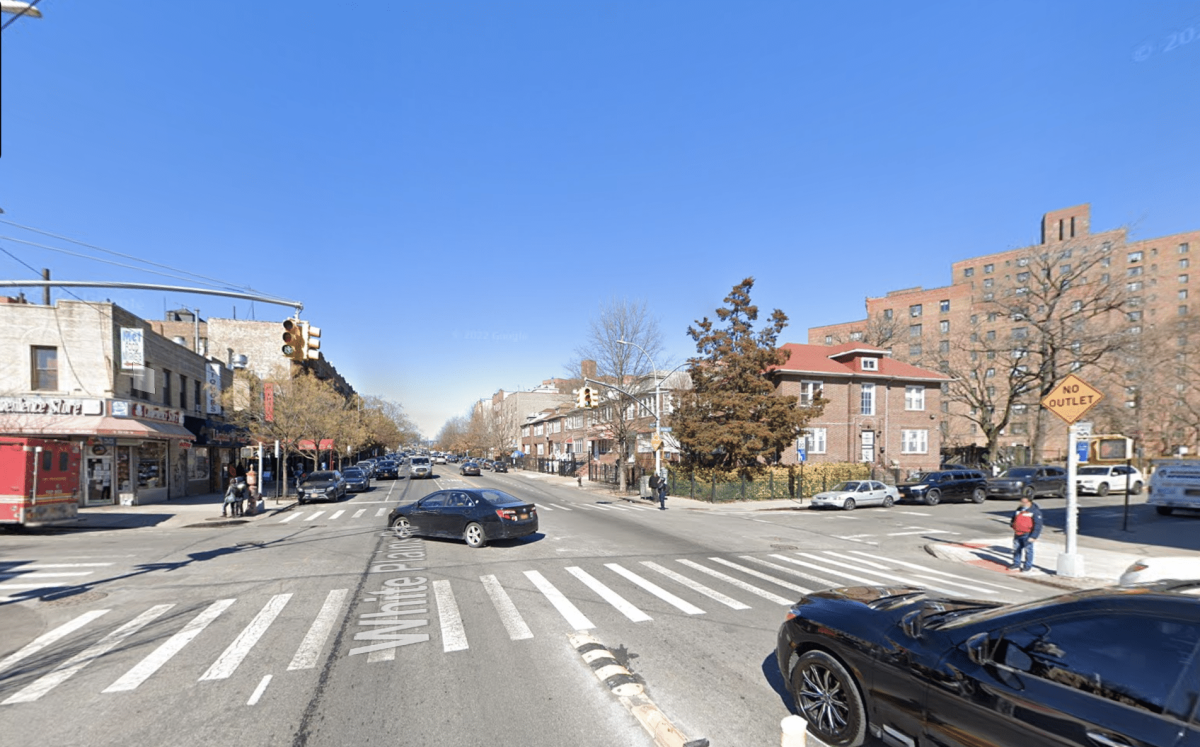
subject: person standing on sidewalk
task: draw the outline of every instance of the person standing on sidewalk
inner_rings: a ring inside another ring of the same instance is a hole
[[[1039,536],[1043,526],[1042,513],[1039,507],[1028,497],[1021,497],[1019,506],[1014,512],[1010,524],[1014,532],[1013,547],[1013,562],[1008,566],[1008,570],[1019,570],[1023,572],[1029,572],[1033,569],[1034,551],[1034,544]]]

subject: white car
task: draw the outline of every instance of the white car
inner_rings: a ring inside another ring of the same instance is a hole
[[[1121,465],[1082,465],[1077,468],[1076,479],[1077,494],[1093,493],[1099,496],[1107,496],[1111,491],[1124,492],[1128,481],[1130,495],[1140,494],[1145,483],[1145,478],[1136,467]]]
[[[1119,580],[1120,586],[1165,580],[1193,580],[1200,579],[1200,557],[1190,556],[1164,556],[1162,557],[1141,558],[1129,566]]]
[[[839,483],[829,490],[813,495],[809,508],[823,508],[827,507],[852,510],[860,506],[881,506],[889,508],[900,498],[896,488],[873,480],[859,480]]]

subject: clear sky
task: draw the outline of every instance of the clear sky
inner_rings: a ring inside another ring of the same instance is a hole
[[[684,331],[746,275],[758,278],[753,298],[766,311],[779,306],[792,318],[786,340],[805,341],[808,326],[862,318],[864,297],[900,287],[946,285],[951,260],[1033,243],[1043,212],[1090,201],[1094,229],[1129,225],[1134,236],[1147,237],[1200,228],[1200,2],[879,2],[871,3],[543,0],[186,3],[43,0],[41,20],[20,19],[3,32],[0,203],[5,219],[305,303],[305,317],[323,329],[323,352],[358,390],[401,401],[428,436],[478,398],[561,374],[598,302],[616,295],[649,300],[675,363],[693,352]],[[0,247],[59,278],[177,282],[0,239]],[[233,315],[232,299],[101,290],[78,293],[160,319],[165,307],[198,306],[203,317]],[[91,250],[0,224],[0,234],[95,255]],[[283,319],[286,308],[236,302],[238,318]],[[0,278],[30,278],[29,269],[0,252]]]

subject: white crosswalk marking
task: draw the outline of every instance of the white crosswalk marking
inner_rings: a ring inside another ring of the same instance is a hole
[[[307,518],[307,521],[313,521],[327,512],[324,510],[319,510],[314,513]]]
[[[557,508],[569,512],[573,510],[573,509],[564,505],[558,504],[552,504]]]
[[[583,630],[595,628],[592,622],[538,571],[525,571],[524,573],[529,579],[575,630]]]
[[[797,576],[806,580],[815,582],[820,585],[827,588],[836,587],[841,584],[821,578],[812,575],[795,569],[782,566],[763,559],[742,555],[740,559],[756,563],[788,574]]]
[[[19,570],[37,570],[67,568],[98,567],[105,567],[114,565],[114,563],[108,562],[102,563],[44,563],[21,566],[17,568],[10,568],[7,572],[13,572]]]
[[[923,585],[943,591],[948,591],[943,588],[938,588],[938,584],[962,587],[982,594],[999,594],[997,590],[985,588],[981,586],[940,578],[930,575],[924,575],[918,573],[913,576],[919,582],[910,582],[916,585]],[[895,571],[890,566],[866,559],[832,551],[825,551],[825,555],[836,557],[885,571],[890,577],[905,581],[903,577],[896,575]]]
[[[809,593],[809,589],[801,587],[784,580],[732,562],[722,558],[710,557],[709,560],[716,562],[744,573],[773,583],[788,589],[801,593]]]
[[[551,511],[555,510],[548,504],[544,503],[536,504],[536,508],[541,511]]]
[[[230,606],[234,603],[235,599],[222,599],[213,603],[177,633],[165,641],[157,649],[142,660],[106,689],[104,693],[134,690],[152,675],[183,648]]]
[[[718,579],[768,600],[780,604],[791,605],[794,601],[742,581],[736,578],[686,559],[679,559],[677,562]],[[753,575],[762,576],[783,586],[796,589],[800,588],[748,568],[734,565],[733,566]]]
[[[36,701],[48,692],[77,673],[90,663],[110,651],[143,627],[173,607],[174,603],[155,606],[108,634],[98,642],[63,663],[50,672],[3,701],[3,705]]]
[[[532,638],[533,634],[508,595],[500,584],[495,575],[480,576],[480,578],[511,640],[522,640]]]
[[[823,562],[836,567],[845,568],[856,573],[864,573],[870,576],[877,576],[881,579],[868,582],[872,584],[899,582],[915,586],[923,586],[952,595],[956,593],[947,589],[931,584],[922,584],[892,570],[879,571],[861,567],[811,553],[798,553],[801,557],[805,557],[819,562]],[[830,568],[830,572],[836,575],[842,572]]]
[[[54,643],[111,611],[112,610],[94,610],[83,614],[60,626],[41,635],[25,646],[0,661],[0,672],[4,671],[22,660],[39,652]]]
[[[882,560],[926,573],[952,578],[960,578],[952,574],[928,568],[917,564],[899,560],[889,559],[869,553],[857,551],[852,551],[854,554]],[[1017,591],[1012,587],[981,581],[976,581],[973,583],[1008,591]]]
[[[877,585],[878,581],[831,568],[825,566],[817,565],[804,561],[798,559],[780,555],[772,555],[772,557],[776,557],[787,562],[806,567],[812,568],[821,572],[850,579],[864,585]],[[835,584],[836,587],[842,584]]]
[[[652,582],[615,563],[605,563],[606,567],[683,612],[687,614],[704,614],[704,610],[697,607],[660,587]]]
[[[751,609],[748,605],[740,602],[682,575],[651,561],[641,561],[643,565],[688,588],[734,609]]]
[[[299,513],[294,513],[282,519],[277,523],[286,523],[300,517],[302,515]]]
[[[375,514],[375,518],[383,517],[387,511],[387,507],[379,508]]]
[[[263,678],[253,692],[247,703],[248,706],[252,706],[257,704],[272,679],[272,675],[267,674]]]
[[[444,651],[449,652],[463,650],[467,650],[469,647],[459,609],[454,596],[449,580],[435,580],[433,584],[439,616]]]
[[[330,516],[330,520],[338,519],[341,515],[345,513],[345,510],[338,510]]]
[[[622,511],[626,511],[631,510],[627,507],[615,505],[609,505],[605,507],[611,510]]]
[[[643,622],[652,620],[652,618],[595,578],[580,568],[572,566],[566,568],[566,571],[578,579],[595,592],[629,619],[635,622]]]
[[[24,580],[33,579],[70,577],[78,577],[91,575],[93,571],[75,571],[67,572],[51,571],[53,572],[13,573],[0,573],[0,580],[6,581],[16,579]]]
[[[606,511],[610,510],[610,508],[606,506],[601,506],[593,504],[583,504],[588,508],[590,508],[595,510]]]
[[[348,589],[336,589],[329,592],[321,609],[309,629],[288,667],[289,671],[314,667],[326,640],[331,632],[338,614],[348,595]]]
[[[291,593],[274,595],[221,655],[199,679],[203,681],[229,678],[234,672],[292,597]]]
[[[354,513],[351,518],[356,519],[363,515],[367,509],[365,508],[361,508]]]

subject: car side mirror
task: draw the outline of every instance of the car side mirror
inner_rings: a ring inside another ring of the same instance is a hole
[[[968,639],[965,645],[968,657],[974,664],[981,665],[987,663],[988,659],[986,651],[988,641],[988,637],[986,633],[979,633]]]

